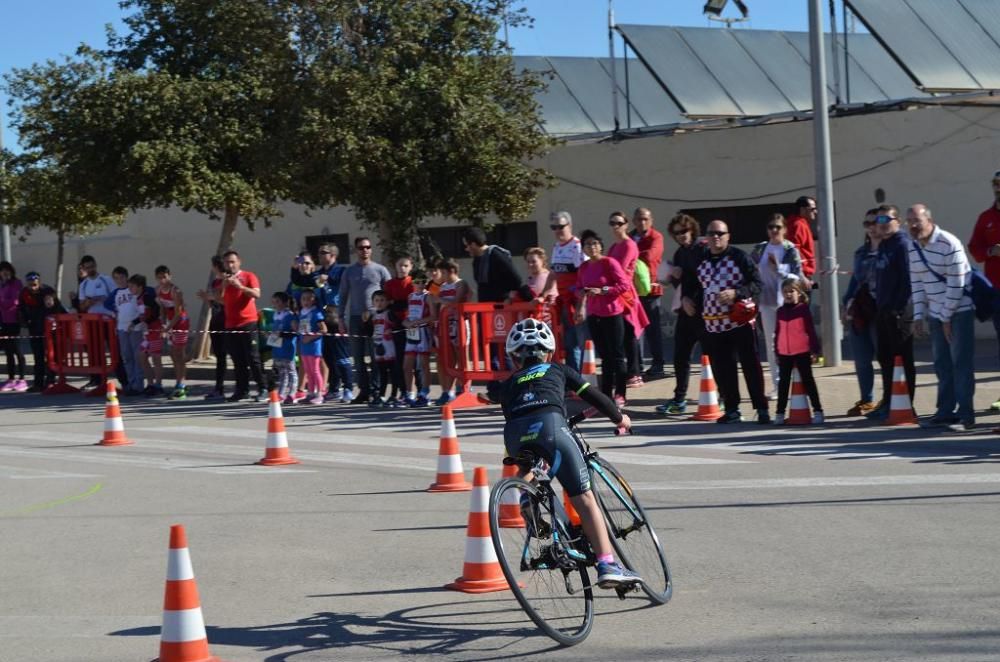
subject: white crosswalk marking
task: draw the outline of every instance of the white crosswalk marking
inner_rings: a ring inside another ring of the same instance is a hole
[[[75,473],[60,472],[42,469],[34,468],[0,465],[0,477],[18,480],[39,479],[91,478],[97,477],[97,474]]]
[[[979,474],[932,474],[910,475],[790,478],[746,480],[742,479],[730,480],[680,481],[667,483],[637,482],[631,484],[639,493],[646,491],[714,490],[737,489],[767,489],[871,486],[934,485],[957,484],[985,484],[1000,483],[1000,474],[977,473]]]

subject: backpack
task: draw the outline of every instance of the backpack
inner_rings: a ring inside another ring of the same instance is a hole
[[[652,286],[649,268],[643,260],[636,259],[633,278],[633,284],[639,297],[647,296],[652,292]]]

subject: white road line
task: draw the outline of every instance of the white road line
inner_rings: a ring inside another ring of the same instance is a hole
[[[85,449],[92,450],[90,445],[81,445],[81,450],[58,448],[13,448],[0,446],[0,455],[49,459],[57,459],[73,462],[85,462],[109,465],[136,466],[164,470],[187,471],[216,474],[233,474],[272,475],[278,473],[312,473],[311,469],[268,467],[254,465],[238,466],[186,466],[170,459],[163,459],[116,453],[112,455],[114,451],[93,449],[94,453],[80,452]],[[18,439],[30,438],[48,441],[52,438],[42,433],[20,433],[0,432],[0,437]],[[75,436],[60,434],[60,440],[87,443],[91,437]]]
[[[336,445],[356,445],[370,447],[374,446],[436,452],[439,445],[438,441],[397,437],[362,435],[352,437],[339,432],[321,433],[302,432],[293,427],[288,429],[289,443],[294,446],[296,441],[311,442]],[[726,459],[630,452],[602,451],[601,456],[616,464],[647,466],[704,465],[752,463],[756,461],[741,459]],[[254,434],[249,431],[231,428],[218,428],[206,426],[129,427],[131,432],[153,432],[159,434],[183,433],[232,438],[248,441],[254,440]],[[499,440],[495,443],[462,442],[459,429],[460,450],[464,454],[484,454],[492,456],[498,463],[503,453],[503,447]]]
[[[7,465],[0,465],[0,477],[19,480],[38,479],[90,478],[99,477],[99,474],[67,473],[35,468],[13,466]]]
[[[717,490],[734,489],[773,489],[866,486],[877,487],[906,485],[989,484],[1000,483],[1000,473],[995,474],[977,473],[975,474],[924,474],[918,475],[827,477],[771,479],[749,479],[661,482],[638,482],[630,484],[640,493],[644,491]]]

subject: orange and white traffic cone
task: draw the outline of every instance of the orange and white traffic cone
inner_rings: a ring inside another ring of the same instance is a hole
[[[211,655],[208,648],[208,642],[196,583],[188,549],[185,528],[181,525],[173,525],[171,529],[160,648],[158,662],[218,662],[218,658]]]
[[[793,368],[792,374],[791,395],[789,413],[784,422],[787,425],[808,425],[812,422],[809,404],[804,385],[797,369]]]
[[[113,381],[109,380],[106,386],[106,402],[103,437],[96,445],[112,446],[129,445],[135,443],[126,437],[115,385]]]
[[[885,422],[886,425],[903,425],[918,423],[913,410],[905,374],[902,357],[897,355],[895,359],[889,414]]]
[[[588,339],[585,341],[580,374],[583,378],[594,387],[598,386],[596,359],[594,344],[592,340]]]
[[[472,486],[465,480],[452,408],[445,404],[442,408],[442,417],[436,480],[428,488],[428,492],[454,492],[471,490]]]
[[[291,456],[289,449],[279,397],[277,390],[271,390],[269,400],[269,413],[265,457],[258,460],[256,464],[267,466],[298,464],[299,460]]]
[[[689,420],[702,421],[714,421],[724,416],[719,406],[719,395],[708,355],[703,354],[701,360],[702,365],[698,406],[697,412]]]
[[[563,489],[563,504],[568,518],[571,525],[576,526],[580,526],[583,524],[580,516],[573,505],[568,494]]]
[[[526,524],[523,518],[517,491],[513,490],[506,490],[503,494],[503,499],[499,506],[499,526],[506,528],[524,528]],[[510,465],[504,464],[502,471],[502,479],[518,475],[518,469],[516,465]]]
[[[463,572],[453,583],[447,584],[445,588],[470,593],[481,593],[508,590],[509,586],[497,559],[490,532],[488,508],[490,491],[486,467],[475,467],[474,478],[468,520]]]

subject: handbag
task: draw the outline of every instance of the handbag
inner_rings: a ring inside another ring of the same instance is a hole
[[[867,284],[863,284],[857,291],[852,301],[849,309],[852,325],[855,331],[860,332],[870,325],[875,319],[877,311],[876,303],[870,292]]]
[[[976,269],[970,267],[971,275],[969,284],[963,288],[963,292],[970,297],[973,305],[975,316],[981,323],[993,318],[998,309],[998,292],[984,275]],[[946,283],[947,279],[933,270],[930,266],[923,252],[918,243],[914,242],[914,246],[921,260],[930,273],[936,277],[941,283]]]

